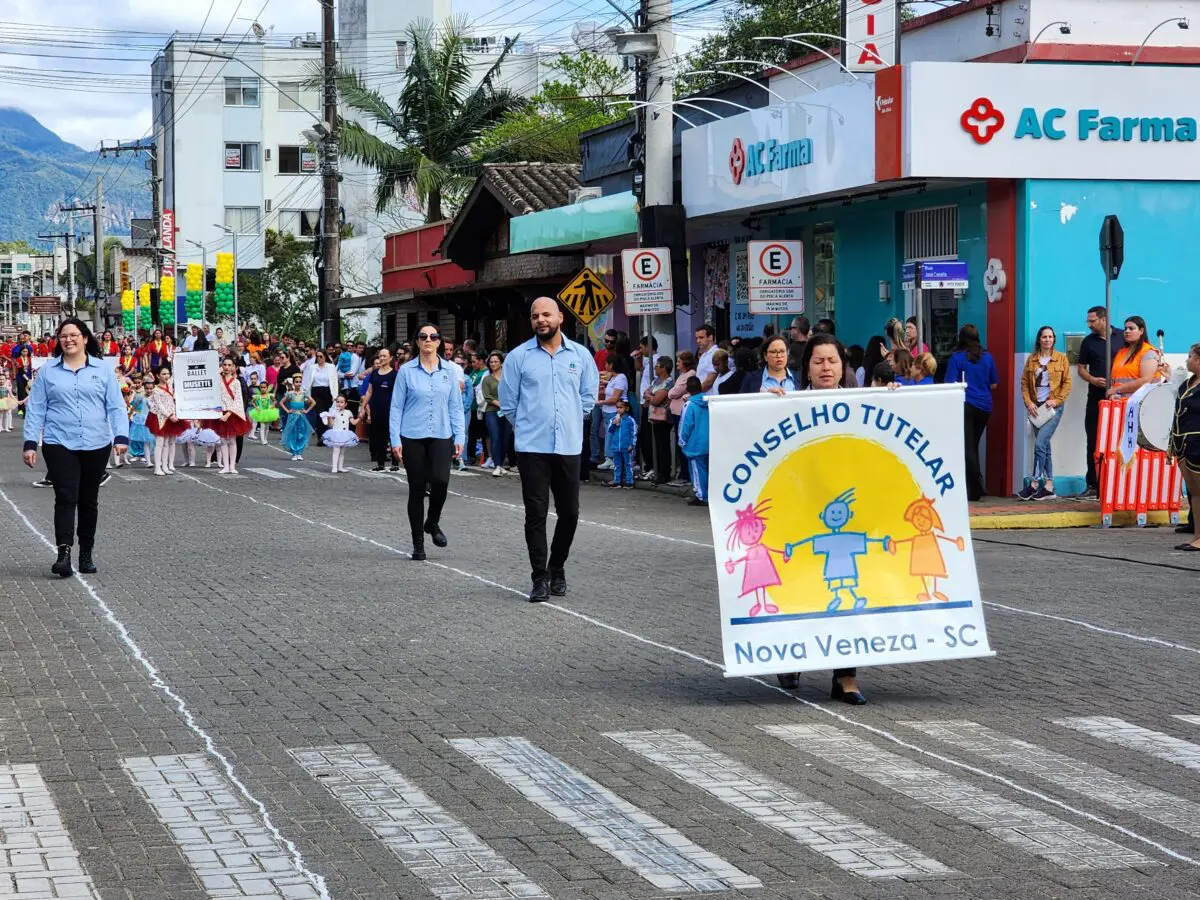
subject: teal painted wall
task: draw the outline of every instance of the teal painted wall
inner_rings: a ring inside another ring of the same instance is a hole
[[[1186,353],[1190,344],[1200,339],[1200,307],[1193,287],[1200,230],[1200,182],[1109,181],[1026,181],[1018,229],[1024,263],[1017,323],[1017,349],[1030,348],[1038,327],[1049,323],[1061,336],[1065,331],[1086,332],[1086,308],[1104,303],[1104,278],[1099,259],[1099,231],[1105,214],[1118,214],[1125,233],[1125,263],[1118,280],[1112,284],[1113,324],[1120,329],[1123,317],[1134,314],[1144,316],[1152,337],[1157,328],[1164,329],[1167,353]]]
[[[814,284],[810,248],[817,225],[832,225],[835,232],[836,323],[839,337],[846,344],[865,344],[872,335],[881,333],[888,318],[905,314],[905,296],[900,284],[903,258],[903,215],[906,211],[953,204],[959,205],[958,258],[968,262],[971,285],[959,306],[959,323],[974,323],[985,333],[986,306],[982,278],[986,265],[986,187],[981,184],[965,188],[925,193],[787,215],[774,220],[771,237],[803,239],[806,246],[806,285],[811,298]],[[879,302],[879,281],[891,280],[891,303]]]

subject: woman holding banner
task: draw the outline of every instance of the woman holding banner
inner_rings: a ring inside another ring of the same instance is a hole
[[[176,405],[172,382],[172,371],[170,365],[161,365],[157,371],[157,383],[148,399],[149,413],[146,424],[150,432],[155,436],[154,449],[154,475],[161,476],[175,473],[176,438],[188,429],[188,423],[178,418],[176,414]]]

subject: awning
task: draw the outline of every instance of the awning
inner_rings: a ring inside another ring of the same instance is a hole
[[[624,192],[547,210],[514,217],[510,221],[510,254],[585,246],[603,240],[635,234],[637,230],[637,204],[632,192]]]

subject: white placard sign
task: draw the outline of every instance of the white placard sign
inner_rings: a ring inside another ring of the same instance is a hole
[[[670,252],[668,248],[640,248],[622,250],[622,267],[625,311],[628,316],[671,314],[674,308]]]
[[[173,359],[172,367],[177,416],[181,419],[215,419],[221,416],[223,409],[221,397],[220,355],[215,351],[177,352]]]
[[[970,533],[963,440],[963,385],[903,388],[899,389],[809,390],[778,396],[765,394],[710,396],[710,507],[726,675],[741,676],[993,655],[987,637]]]
[[[801,241],[791,240],[770,240],[766,241],[749,241],[747,245],[748,259],[749,305],[752,314],[800,314],[804,312],[803,245]]]
[[[844,20],[843,26],[845,63],[851,72],[875,72],[894,65],[897,61],[897,46],[899,38],[899,28],[898,3],[894,0],[843,0]]]

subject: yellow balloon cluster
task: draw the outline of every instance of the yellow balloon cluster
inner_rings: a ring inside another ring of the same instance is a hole
[[[215,311],[219,317],[226,318],[232,317],[235,311],[234,296],[234,258],[232,253],[217,253],[216,260],[214,303]]]
[[[186,266],[185,281],[187,291],[202,291],[204,287],[204,267],[200,264],[191,263]]]
[[[160,287],[160,298],[165,299],[169,298],[173,299],[175,297],[176,285],[176,279],[172,276],[165,275],[161,278]]]
[[[147,282],[140,286],[138,293],[139,304],[142,310],[149,312],[151,305],[151,287]]]
[[[121,299],[121,307],[123,311],[133,311],[135,304],[135,296],[133,290],[126,290],[122,292]]]

